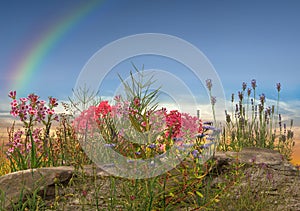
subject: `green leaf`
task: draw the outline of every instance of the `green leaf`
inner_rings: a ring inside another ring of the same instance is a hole
[[[198,191],[196,191],[196,194],[201,198],[205,197],[203,195],[203,194]]]

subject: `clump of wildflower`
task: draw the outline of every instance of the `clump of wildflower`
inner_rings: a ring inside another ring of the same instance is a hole
[[[85,110],[82,112],[80,114],[74,121],[73,124],[77,131],[77,132],[84,133],[91,130],[96,128],[95,122],[97,118],[97,116],[95,115],[97,107],[93,106],[91,106],[86,110]]]
[[[95,117],[98,118],[103,118],[107,117],[108,114],[112,112],[112,108],[109,104],[108,101],[101,101],[99,105],[96,107],[95,112]]]
[[[55,114],[55,110],[54,109],[58,106],[57,99],[52,97],[49,97],[49,102],[46,106],[46,102],[42,100],[39,100],[39,96],[34,94],[30,94],[27,98],[20,98],[19,101],[16,98],[16,91],[11,91],[8,95],[12,100],[10,114],[14,117],[19,117],[22,122],[27,126],[31,126],[27,124],[34,124],[34,122],[36,122],[46,124],[53,120],[59,121],[58,120],[58,115]]]
[[[10,156],[18,149],[20,151],[22,151],[23,144],[24,146],[22,139],[22,135],[25,133],[19,129],[20,130],[17,130],[14,134],[12,142],[8,143],[8,146],[10,146],[7,151],[7,155]]]
[[[174,138],[180,135],[181,125],[181,113],[176,110],[172,110],[168,115],[167,113],[165,117],[166,119],[166,126],[167,128],[166,137]]]
[[[94,106],[83,112],[75,121],[81,130],[77,130],[80,132],[88,131],[82,135],[91,135],[90,130],[94,128],[98,130],[106,142],[105,146],[109,148],[113,147],[117,151],[121,150],[120,153],[130,157],[141,158],[152,156],[156,153],[164,153],[174,145],[179,149],[184,149],[205,143],[206,132],[214,127],[207,127],[207,124],[213,124],[211,123],[204,123],[197,117],[186,113],[182,113],[177,110],[168,111],[164,108],[156,110],[145,110],[140,108],[140,102],[138,98],[134,98],[133,102],[122,101],[119,97],[115,98],[116,104],[112,106],[106,101],[102,101],[98,106]],[[145,138],[144,135],[151,138],[151,142],[147,144],[137,145],[132,145],[131,140],[136,140]],[[192,149],[199,150],[199,156],[204,148],[198,147]],[[95,118],[94,121],[96,126],[87,123],[93,120],[93,113]],[[213,137],[207,135],[207,141],[212,141]],[[95,121],[104,117],[108,118],[104,121]],[[134,129],[142,133],[132,133],[133,128]]]
[[[55,107],[58,106],[57,99],[49,96],[49,102],[47,103],[44,101],[39,99],[40,97],[34,93],[30,94],[26,97],[22,97],[18,101],[16,95],[16,91],[11,91],[8,95],[12,100],[10,104],[11,106],[10,114],[14,117],[18,117],[20,121],[24,124],[24,129],[14,132],[9,140],[9,147],[7,153],[9,159],[11,163],[11,167],[13,171],[29,168],[36,168],[41,166],[43,162],[40,161],[47,158],[49,151],[49,142],[50,130],[52,121],[58,121],[59,119],[58,115],[55,112]],[[36,126],[40,123],[46,127],[43,129]]]

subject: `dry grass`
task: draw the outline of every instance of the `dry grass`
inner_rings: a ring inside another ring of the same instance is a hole
[[[300,127],[297,127],[297,126],[293,128],[294,132],[295,142],[296,143],[293,149],[293,153],[291,163],[293,163],[295,165],[300,165]]]

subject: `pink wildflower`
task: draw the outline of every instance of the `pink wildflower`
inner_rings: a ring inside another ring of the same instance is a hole
[[[203,132],[203,124],[202,120],[199,120],[199,122],[198,133],[202,134]]]
[[[57,100],[56,98],[50,97],[49,98],[49,103],[50,107],[56,107],[58,105]]]
[[[105,117],[112,111],[112,107],[108,104],[108,101],[101,101],[99,105],[98,106],[97,108],[96,106],[95,114],[97,118]]]
[[[22,103],[26,103],[28,99],[26,98],[20,98],[20,100]]]
[[[52,109],[47,109],[46,113],[47,111],[47,114],[52,115],[56,112]]]
[[[16,99],[16,91],[10,91],[8,95],[8,96],[14,100]]]
[[[31,107],[30,107],[28,111],[30,115],[35,115],[37,112],[37,110]]]
[[[181,113],[177,110],[173,110],[168,114],[166,114],[166,124],[167,128],[166,137],[176,138],[179,134],[180,136],[181,124]],[[170,133],[171,131],[171,135]]]
[[[18,103],[16,99],[14,99],[11,103],[11,107],[14,108],[18,106]]]
[[[36,104],[39,97],[39,96],[36,95],[32,93],[32,94],[29,95],[28,98],[31,102],[31,104]]]
[[[138,97],[135,97],[133,102],[135,106],[135,107],[139,107],[140,105],[140,101]]]
[[[166,144],[159,144],[159,150],[163,152],[167,151],[166,150]]]
[[[146,127],[147,125],[147,124],[144,120],[141,124],[142,127]]]

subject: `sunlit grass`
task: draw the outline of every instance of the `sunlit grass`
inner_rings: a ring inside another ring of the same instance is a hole
[[[11,170],[9,162],[5,154],[6,152],[4,145],[5,144],[3,140],[1,147],[0,145],[0,165],[1,163],[0,168],[0,176],[4,175],[11,172]]]

